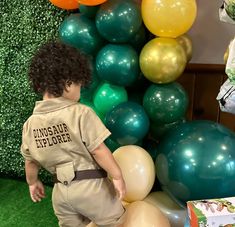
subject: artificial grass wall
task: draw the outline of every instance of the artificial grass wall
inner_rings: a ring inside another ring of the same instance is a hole
[[[58,29],[65,16],[69,13],[54,6],[47,0],[1,0],[0,3],[0,136],[0,175],[19,177],[24,177],[24,164],[23,159],[20,154],[21,134],[23,124],[32,112],[34,103],[37,98],[30,89],[27,80],[27,73],[30,60],[34,52],[40,44],[46,42],[47,40],[57,38],[58,34]]]

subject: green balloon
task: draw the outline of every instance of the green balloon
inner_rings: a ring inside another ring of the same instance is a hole
[[[144,90],[145,92],[147,89],[152,83],[144,77],[141,71],[140,71],[138,76],[136,80],[129,86],[127,86],[128,93],[129,91],[132,92],[140,92],[141,90],[141,94]]]
[[[180,84],[176,82],[165,84],[153,84],[149,87],[145,93],[143,101],[143,105],[150,119],[158,124],[170,123],[175,122],[184,117],[188,106],[188,98],[187,94],[184,89]]]
[[[151,135],[155,140],[158,140],[165,136],[170,130],[175,130],[175,128],[179,126],[181,123],[185,123],[185,119],[183,119],[185,118],[181,119],[175,122],[169,123],[158,124],[154,122],[153,121],[150,125],[150,129]]]
[[[79,9],[82,14],[83,15],[87,17],[92,19],[95,18],[97,11],[99,8],[99,6],[90,6],[82,5],[82,3],[79,7]]]
[[[109,148],[111,152],[113,152],[121,146],[121,144],[120,146],[117,142],[113,141],[110,137],[106,139],[104,143],[105,143],[105,145]]]
[[[155,141],[151,139],[148,138],[144,140],[143,145],[142,145],[145,150],[149,153],[153,160],[155,162],[158,152],[157,145],[158,147],[158,143]]]
[[[84,16],[80,14],[72,14],[65,18],[65,19],[62,23],[59,30],[59,37],[61,41],[67,44],[79,49],[87,54],[95,55],[100,48],[104,45],[104,41],[103,39],[99,34],[96,28],[94,21],[91,20]]]
[[[171,130],[161,142],[158,148],[159,153],[156,160],[156,170],[157,176],[162,185],[163,190],[167,192],[178,202],[185,205],[186,201],[193,200],[216,198],[221,198],[234,196],[235,186],[235,135],[232,131],[217,123],[210,121],[193,121],[180,124],[175,130]]]
[[[107,127],[111,132],[111,138],[115,141],[119,143],[120,145],[141,144],[142,142],[141,140],[147,135],[149,128],[149,119],[142,106],[136,103],[128,101],[120,104],[115,107],[105,115],[105,123]]]
[[[80,103],[85,105],[93,109],[93,110],[102,121],[103,123],[105,120],[105,116],[97,110],[92,102],[88,100],[82,99],[81,98]]]
[[[109,0],[101,5],[96,15],[96,25],[99,32],[102,36],[110,42],[121,43],[127,42],[138,30],[142,24],[142,20],[140,7],[135,1],[131,0],[119,1],[121,0]]]
[[[147,42],[146,32],[144,26],[142,25],[136,33],[128,42],[137,52],[140,52],[141,51],[143,47]]]
[[[96,68],[98,76],[102,79],[116,85],[123,86],[127,86],[133,84],[137,80],[140,71],[139,66],[139,58],[137,52],[130,45],[116,44],[108,44],[101,49],[97,55],[96,60]]]
[[[102,83],[97,89],[94,94],[93,99],[94,106],[95,106],[98,111],[104,115],[113,108],[119,104],[128,100],[128,96],[126,91],[124,87],[116,86],[117,85],[112,85],[108,83]]]

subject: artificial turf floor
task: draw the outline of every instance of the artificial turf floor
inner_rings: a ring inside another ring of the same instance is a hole
[[[29,196],[28,185],[24,182],[19,180],[0,178],[0,227],[58,227],[57,220],[56,216],[54,215],[52,206],[51,199],[52,188],[48,186],[45,186],[46,196],[47,197],[37,204],[32,202]]]

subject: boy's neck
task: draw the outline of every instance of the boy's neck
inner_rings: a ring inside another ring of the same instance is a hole
[[[43,96],[43,100],[47,100],[55,98],[57,98],[57,97],[47,92],[45,92]]]

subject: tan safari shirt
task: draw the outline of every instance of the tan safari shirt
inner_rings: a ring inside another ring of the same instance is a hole
[[[23,129],[21,152],[24,158],[28,160],[34,160],[51,173],[54,174],[56,171],[56,166],[63,164],[72,162],[75,170],[97,169],[99,167],[90,153],[92,151],[100,145],[110,134],[109,130],[104,125],[92,109],[86,106],[62,97],[46,100],[36,102],[36,103],[33,113],[25,123]]]

